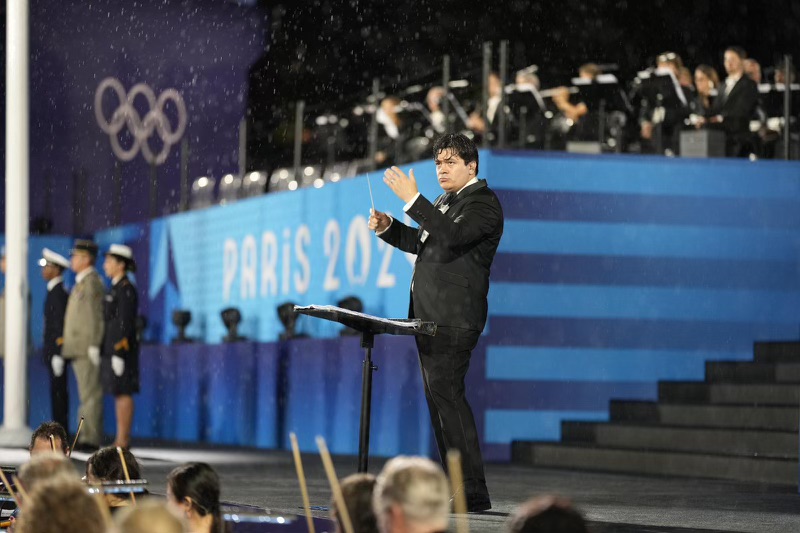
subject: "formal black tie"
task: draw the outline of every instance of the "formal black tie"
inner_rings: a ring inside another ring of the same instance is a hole
[[[443,198],[441,203],[440,206],[449,206],[451,202],[455,199],[456,195],[457,194],[451,193],[446,193]]]

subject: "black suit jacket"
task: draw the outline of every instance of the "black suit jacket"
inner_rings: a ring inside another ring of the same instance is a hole
[[[756,83],[746,75],[742,76],[726,96],[724,92],[725,87],[724,82],[719,90],[719,94],[714,101],[710,115],[719,115],[723,117],[722,127],[730,141],[739,142],[750,137],[750,121],[754,116],[758,104],[759,94]]]
[[[421,194],[406,213],[420,225],[418,230],[395,220],[380,237],[388,243],[406,252],[417,254],[413,275],[409,316],[433,322],[442,327],[457,327],[481,331],[486,323],[490,268],[502,235],[504,221],[502,208],[494,192],[489,188],[484,179],[466,188],[452,201],[445,214],[438,209],[445,195],[441,195],[433,204]],[[429,234],[423,243],[421,236],[425,230]]]
[[[104,316],[105,324],[102,348],[102,356],[108,356],[117,355],[127,359],[130,355],[138,356],[138,344],[136,332],[136,323],[138,312],[138,295],[134,286],[127,277],[123,277],[118,283],[111,288],[105,298],[104,305]]]
[[[46,365],[50,366],[50,361],[53,355],[61,354],[62,337],[64,326],[64,319],[69,295],[66,290],[63,281],[54,286],[47,294],[44,307],[44,335],[43,356]]]

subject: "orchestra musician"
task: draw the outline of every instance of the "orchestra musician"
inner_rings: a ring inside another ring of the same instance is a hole
[[[678,153],[679,139],[680,130],[690,113],[688,97],[681,100],[677,92],[670,92],[660,102],[648,102],[641,112],[642,119],[640,131],[640,137],[648,147],[645,151],[654,151],[658,149],[657,142],[654,137],[656,125],[660,125],[663,152],[670,155]],[[656,69],[668,69],[674,76],[678,81],[683,64],[681,57],[673,52],[665,52],[658,56],[656,62]],[[681,90],[685,90],[681,84]]]
[[[376,118],[379,125],[378,142],[378,149],[375,156],[375,163],[382,167],[386,167],[406,162],[406,156],[403,145],[408,138],[408,122],[400,116],[400,108],[401,100],[395,96],[387,96],[380,103]]]
[[[696,67],[694,76],[696,91],[696,95],[691,105],[693,114],[705,117],[707,117],[712,107],[714,97],[719,86],[719,77],[715,69],[708,65],[702,64]]]
[[[122,458],[116,447],[109,446],[100,449],[92,454],[87,460],[85,467],[85,480],[91,484],[101,484],[105,482],[118,482],[127,481],[127,479],[138,480],[142,478],[140,466],[134,455],[128,450],[122,450]],[[112,514],[121,508],[129,506],[134,503],[131,493],[125,492],[114,493],[107,492],[102,496]]]
[[[570,93],[567,87],[559,87],[554,90],[553,101],[557,108],[571,121],[576,124],[580,122],[581,118],[588,114],[589,110],[587,106],[583,101],[573,104],[570,101]],[[596,63],[587,63],[579,67],[578,72],[578,77],[589,82],[593,82],[602,72]]]
[[[488,97],[486,115],[485,121],[478,108],[470,114],[467,126],[476,136],[476,141],[484,136],[488,136],[489,141],[492,142],[497,138],[497,126],[498,122],[496,118],[502,98],[503,87],[499,75],[495,72],[491,72],[487,78],[488,90]]]
[[[184,517],[189,526],[189,530],[196,533],[217,533],[224,530],[222,514],[220,508],[220,482],[217,474],[209,464],[205,463],[193,462],[177,467],[170,472],[167,478],[166,498],[169,507]]]
[[[716,98],[710,115],[707,119],[701,118],[701,124],[720,129],[726,133],[726,156],[731,157],[747,157],[753,149],[750,128],[750,121],[756,110],[759,96],[756,83],[747,76],[744,71],[744,60],[747,56],[743,48],[732,46],[727,48],[724,54],[724,65],[727,73],[727,77]]]

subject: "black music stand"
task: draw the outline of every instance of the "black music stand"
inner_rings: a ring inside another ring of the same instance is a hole
[[[432,322],[425,322],[419,319],[386,319],[333,306],[311,306],[294,306],[294,312],[340,323],[357,331],[361,334],[361,347],[365,349],[365,358],[362,365],[362,394],[359,439],[358,466],[358,473],[365,473],[368,469],[372,382],[372,372],[377,369],[372,362],[372,350],[374,346],[374,336],[380,334],[405,335],[424,335],[431,336],[435,335],[437,326]]]

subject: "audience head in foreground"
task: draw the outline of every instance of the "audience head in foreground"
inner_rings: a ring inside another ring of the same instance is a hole
[[[373,498],[373,506],[380,533],[430,533],[447,531],[450,509],[450,492],[447,478],[439,465],[426,458],[418,457],[399,456],[387,462],[376,481]]]
[[[86,485],[79,480],[62,476],[58,476],[52,479],[40,482],[24,501],[21,514],[15,525],[15,533],[105,533],[107,529],[106,517],[100,507],[97,499],[88,493]]]
[[[40,453],[32,457],[30,461],[19,468],[19,482],[28,494],[32,493],[37,488],[40,483],[54,479],[63,478],[79,481],[78,473],[70,460],[61,453],[49,451],[50,452]]]
[[[196,533],[209,533],[222,531],[222,523],[220,509],[220,484],[218,475],[208,464],[195,462],[183,465],[172,470],[167,479],[167,501],[174,510],[184,516],[189,526],[189,530]]]
[[[348,476],[341,481],[341,489],[349,517],[352,524],[354,533],[377,533],[376,517],[372,505],[372,501],[376,478],[372,474],[361,473]],[[331,505],[331,517],[336,523],[336,531],[340,533],[345,531],[335,500]]]
[[[187,523],[164,503],[156,500],[145,500],[136,506],[125,509],[115,516],[115,527],[112,531],[116,533],[183,533],[189,531]]]
[[[509,522],[509,533],[587,533],[588,529],[584,520],[580,513],[574,509],[568,500],[559,497],[547,495],[534,498],[521,505],[512,516]]]

